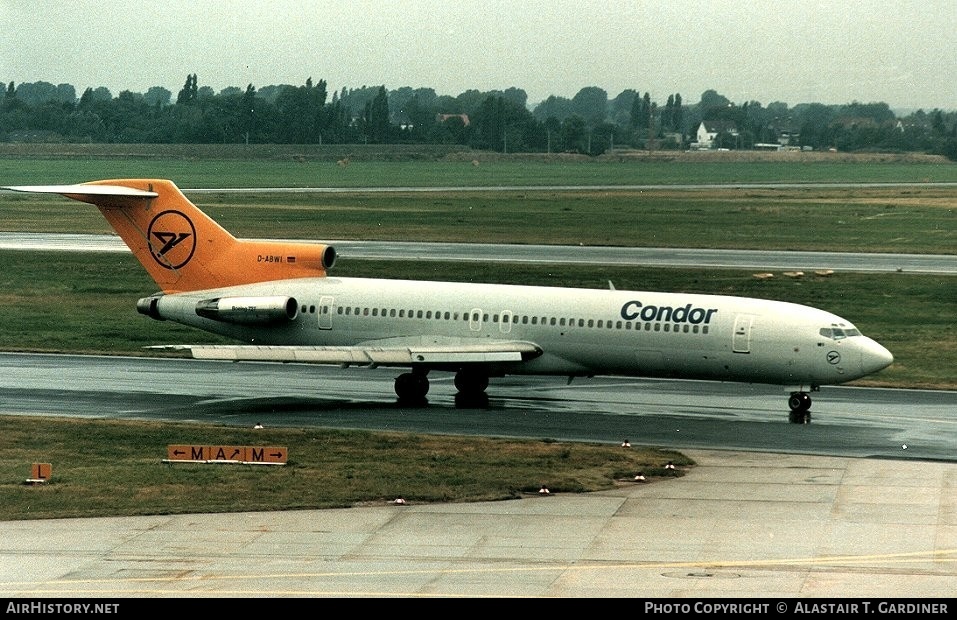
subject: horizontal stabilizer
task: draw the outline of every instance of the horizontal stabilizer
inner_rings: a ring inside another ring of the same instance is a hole
[[[5,186],[0,189],[22,192],[37,193],[49,193],[67,195],[113,196],[140,198],[157,198],[159,193],[116,185],[72,184],[74,185],[48,185],[26,186]]]
[[[518,341],[501,341],[476,344],[408,346],[287,346],[229,345],[172,345],[148,347],[152,349],[171,350],[187,350],[197,359],[236,361],[259,361],[374,366],[409,366],[417,364],[456,364],[506,362],[519,362],[536,357],[542,353],[542,349],[533,343]]]

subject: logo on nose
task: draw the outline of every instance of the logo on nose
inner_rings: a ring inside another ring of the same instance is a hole
[[[186,215],[178,211],[168,210],[155,216],[148,227],[147,236],[150,252],[156,262],[163,267],[169,269],[178,269],[190,262],[196,247],[196,237],[194,225]]]
[[[833,350],[828,352],[826,358],[829,364],[834,365],[838,364],[841,360],[841,356],[839,352]]]

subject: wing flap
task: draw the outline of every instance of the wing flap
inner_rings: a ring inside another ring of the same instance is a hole
[[[194,359],[237,361],[259,361],[374,366],[409,366],[419,364],[431,365],[506,362],[521,362],[542,354],[542,349],[533,343],[520,341],[497,341],[477,344],[409,346],[333,346],[231,345],[163,345],[148,348],[163,350],[189,351]]]

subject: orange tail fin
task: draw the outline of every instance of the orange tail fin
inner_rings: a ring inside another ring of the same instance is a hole
[[[198,290],[294,278],[324,276],[335,260],[335,248],[321,244],[238,240],[187,199],[172,181],[153,179],[100,180],[79,185],[58,186],[9,187],[14,190],[59,193],[76,200],[96,205],[161,289],[168,293]]]

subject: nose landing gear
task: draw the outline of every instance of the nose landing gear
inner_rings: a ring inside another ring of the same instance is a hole
[[[792,392],[788,400],[788,405],[791,411],[795,413],[802,413],[808,411],[812,405],[810,396],[805,392]]]

